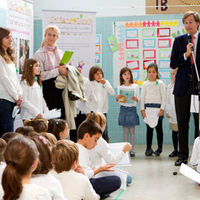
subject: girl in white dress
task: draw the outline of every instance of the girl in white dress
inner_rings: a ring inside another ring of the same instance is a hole
[[[43,113],[48,111],[48,108],[45,101],[43,97],[42,86],[41,77],[41,73],[40,69],[39,62],[33,59],[27,59],[24,64],[24,68],[21,82],[21,86],[23,91],[23,99],[21,111],[21,115],[22,119],[32,119],[36,117],[41,118],[42,118]]]

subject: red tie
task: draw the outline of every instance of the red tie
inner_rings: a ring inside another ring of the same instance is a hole
[[[194,64],[194,62],[192,54],[190,56],[191,64]],[[192,40],[193,48],[194,50],[194,42],[195,36],[192,36]],[[194,52],[193,51],[193,53],[194,53]]]

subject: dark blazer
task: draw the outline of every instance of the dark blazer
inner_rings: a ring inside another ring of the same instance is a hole
[[[187,91],[189,86],[189,82],[190,78],[189,75],[192,75],[194,82],[193,80],[193,84],[196,91],[197,87],[198,84],[195,69],[191,64],[190,58],[189,57],[186,61],[184,58],[184,53],[185,53],[187,49],[188,39],[188,34],[184,34],[175,38],[173,45],[170,62],[170,67],[173,69],[178,68],[178,71],[177,71],[173,94],[177,96],[183,96],[185,95]],[[198,69],[199,73],[200,71],[200,32],[198,35],[197,49],[196,52],[196,62]]]

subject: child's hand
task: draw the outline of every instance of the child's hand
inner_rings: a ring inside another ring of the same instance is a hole
[[[158,114],[159,117],[164,115],[164,110],[162,109],[160,109],[160,112]]]
[[[118,103],[119,99],[120,99],[124,96],[122,95],[120,95],[120,94],[116,96],[116,100]]]
[[[132,97],[131,96],[132,100],[138,102],[138,98],[133,96]]]
[[[85,174],[83,168],[79,165],[77,165],[76,169],[73,170],[78,173]]]
[[[106,80],[102,79],[98,82],[104,85],[106,82]]]
[[[122,150],[124,153],[125,153],[131,150],[132,149],[132,145],[130,143],[126,143],[128,144],[125,144]]]
[[[42,118],[43,117],[42,114],[39,114],[35,117],[38,118]]]
[[[167,113],[166,112],[166,117],[169,118],[171,118],[169,114]]]
[[[141,114],[144,119],[146,116],[145,110],[141,110]]]
[[[115,165],[115,163],[108,163],[102,166],[100,166],[101,171],[113,171],[115,170],[110,168],[113,168]]]

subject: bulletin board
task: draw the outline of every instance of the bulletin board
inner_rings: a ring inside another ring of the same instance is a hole
[[[17,71],[21,74],[22,74],[22,67],[26,58],[32,57],[33,53],[33,4],[24,0],[1,0],[0,11],[0,26],[10,29],[12,35],[14,51],[17,63],[16,64]]]
[[[185,30],[181,20],[180,19],[174,20],[158,20],[138,21],[134,21],[114,22],[113,25],[114,34],[117,40],[120,47],[119,50],[113,53],[113,68],[115,77],[114,77],[114,87],[117,87],[119,83],[119,77],[118,75],[121,68],[125,66],[129,67],[132,71],[134,80],[140,85],[146,80],[146,70],[147,66],[151,63],[157,63],[159,70],[159,76],[161,80],[163,80],[166,85],[170,83],[170,61],[171,51],[174,39],[178,35],[185,33]]]
[[[65,11],[43,10],[42,13],[43,31],[45,30],[46,26],[50,24],[55,25],[60,29],[61,33],[59,38],[57,42],[57,46],[64,51],[68,50],[74,52],[69,62],[71,64],[75,66],[82,65],[82,76],[88,77],[89,72],[90,68],[94,65],[95,61],[95,51],[96,45],[95,47],[96,31],[96,12],[76,11]]]

